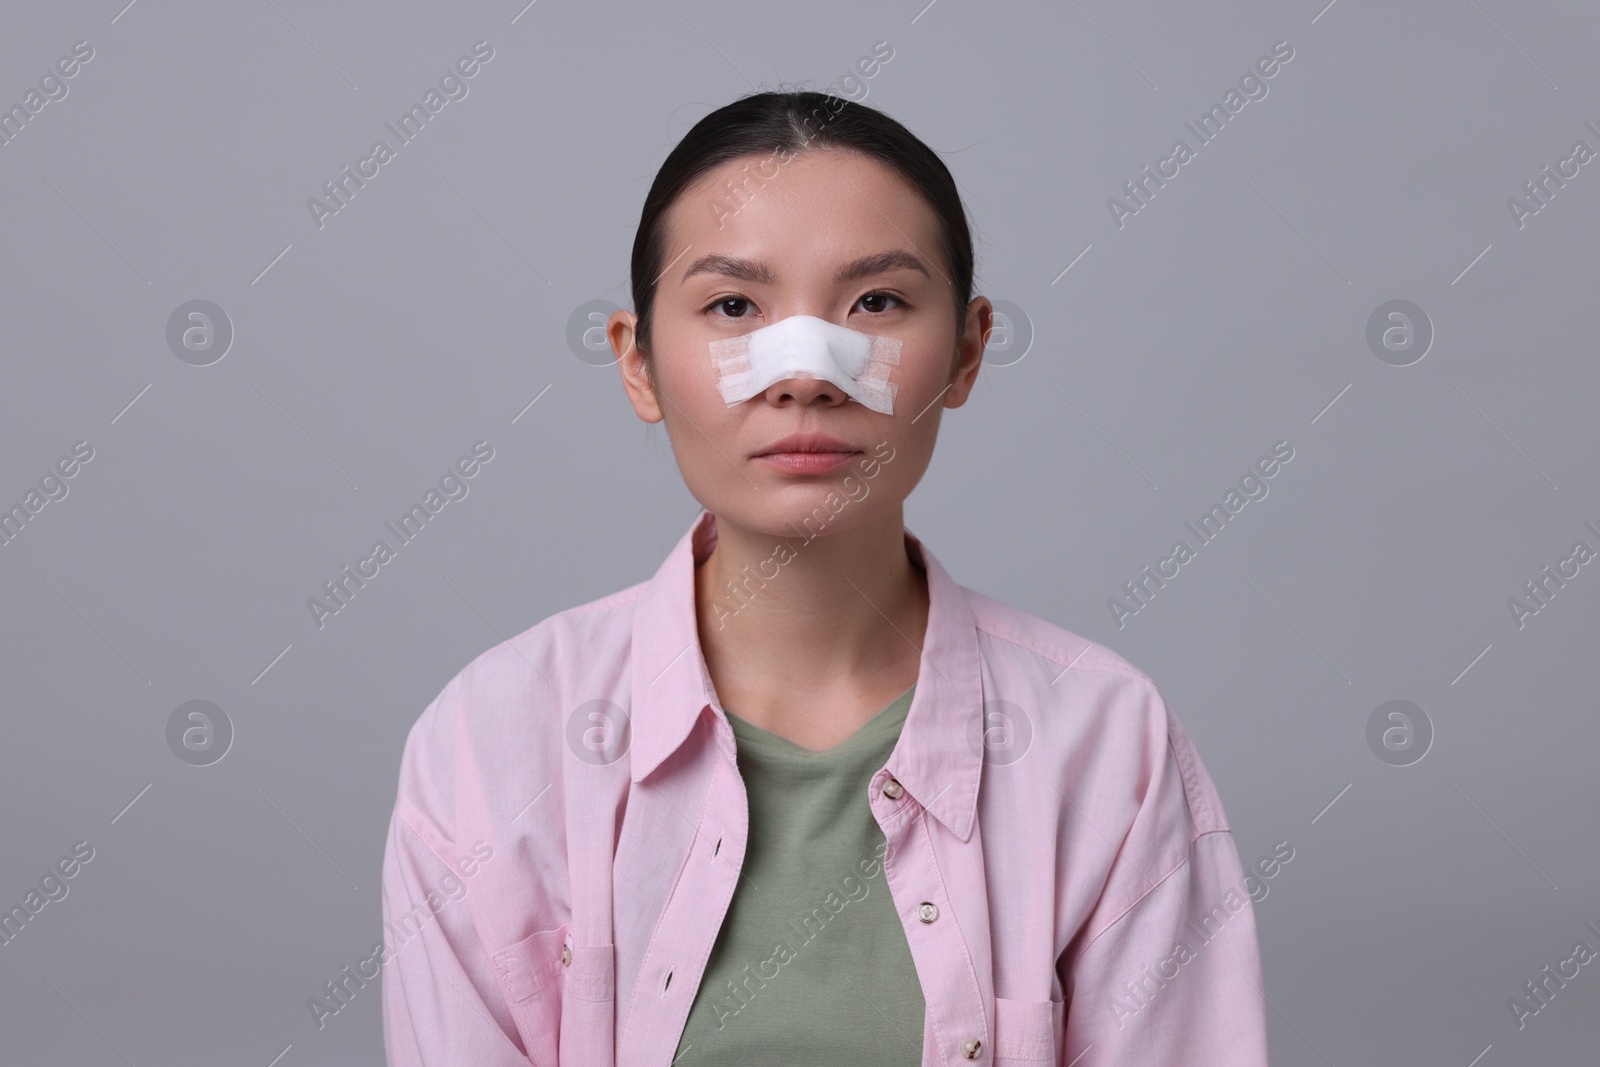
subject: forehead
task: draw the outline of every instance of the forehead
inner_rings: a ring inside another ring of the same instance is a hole
[[[743,155],[711,168],[686,187],[667,214],[669,276],[678,275],[693,261],[709,253],[784,257],[784,261],[809,260],[835,262],[856,258],[863,252],[899,247],[917,255],[932,267],[936,260],[938,218],[919,191],[887,164],[857,151],[833,148],[802,151],[786,162],[772,152]]]

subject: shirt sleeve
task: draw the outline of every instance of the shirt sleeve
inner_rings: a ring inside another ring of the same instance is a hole
[[[1131,1063],[1147,1067],[1268,1067],[1264,996],[1254,914],[1245,876],[1217,793],[1187,734],[1149,681],[1143,701],[1147,736],[1141,740],[1136,812],[1111,869],[1106,888],[1077,941],[1069,945],[1059,965],[1068,1015],[1059,1067],[1107,1067]]]
[[[452,698],[455,686],[448,686],[412,728],[402,759],[399,789],[386,844],[382,875],[383,953],[382,1005],[386,1054],[389,1067],[528,1067],[529,1063],[490,959],[468,912],[473,864],[483,855],[457,843],[453,835]]]

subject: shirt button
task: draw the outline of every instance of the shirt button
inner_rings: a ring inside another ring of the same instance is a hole
[[[903,793],[903,787],[896,779],[889,777],[884,782],[882,789],[883,794],[891,799],[899,799]]]
[[[931,902],[924,901],[919,905],[918,912],[919,919],[924,923],[932,923],[938,916],[938,908]]]
[[[981,1041],[976,1038],[968,1038],[963,1043],[961,1047],[963,1056],[968,1059],[976,1059],[981,1049]]]
[[[570,965],[572,957],[570,945],[563,945],[562,960],[563,965]]]

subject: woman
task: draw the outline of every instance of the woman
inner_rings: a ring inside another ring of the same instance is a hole
[[[1223,808],[1193,745],[1149,678],[1108,649],[958,585],[903,522],[903,502],[928,468],[942,413],[970,396],[994,312],[972,289],[974,253],[953,178],[931,150],[885,114],[823,93],[756,93],[705,116],[665,159],[646,200],[631,259],[635,313],[617,311],[607,328],[628,397],[641,420],[665,424],[685,483],[704,508],[652,579],[552,617],[482,655],[448,684],[410,732],[384,866],[386,1043],[392,1065],[916,1064],[1265,1065],[1264,1011],[1253,914]]]

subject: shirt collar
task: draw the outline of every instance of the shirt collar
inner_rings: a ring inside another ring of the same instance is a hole
[[[982,686],[975,619],[964,593],[920,539],[906,529],[907,552],[927,573],[930,607],[916,689],[901,735],[886,766],[912,796],[963,842],[974,824],[981,766]],[[640,782],[682,746],[700,716],[715,705],[712,684],[701,649],[696,618],[694,566],[709,554],[717,539],[715,515],[704,509],[666,558],[638,600],[632,624],[632,781]]]

